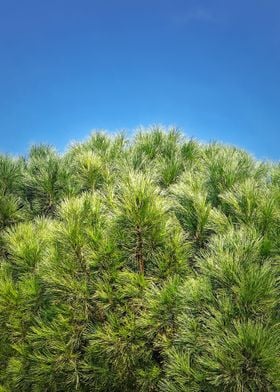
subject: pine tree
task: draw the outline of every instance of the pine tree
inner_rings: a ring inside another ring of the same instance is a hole
[[[274,392],[280,390],[279,275],[280,237],[280,171],[278,163],[259,162],[242,150],[216,143],[204,144],[186,138],[178,129],[155,127],[140,129],[133,138],[127,139],[124,134],[112,136],[100,131],[94,133],[85,141],[71,144],[65,154],[58,154],[53,147],[45,145],[33,146],[26,157],[0,156],[0,392],[57,392],[184,391]]]

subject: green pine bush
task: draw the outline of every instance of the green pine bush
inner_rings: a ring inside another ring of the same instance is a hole
[[[186,138],[177,129],[152,128],[139,130],[133,138],[126,138],[124,134],[113,136],[100,132],[93,133],[85,142],[72,144],[62,156],[50,145],[33,146],[26,157],[0,155],[0,392],[91,392],[151,391],[169,392],[202,391],[255,392],[280,391],[280,292],[279,287],[280,235],[280,166],[276,163],[258,161],[242,150],[216,143],[204,144]]]

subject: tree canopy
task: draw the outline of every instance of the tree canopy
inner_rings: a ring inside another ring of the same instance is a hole
[[[63,155],[48,145],[33,146],[26,157],[0,155],[0,392],[69,392],[78,391],[131,392],[159,391],[163,392],[212,391],[247,392],[280,391],[279,269],[280,251],[280,164],[258,161],[241,149],[217,143],[204,144],[185,137],[178,129],[149,128],[139,130],[134,137],[126,138],[124,134],[110,135],[104,132],[95,132],[84,142],[71,144]]]

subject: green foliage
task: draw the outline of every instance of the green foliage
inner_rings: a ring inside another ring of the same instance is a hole
[[[25,191],[25,195],[33,214],[37,215],[54,216],[58,202],[64,197],[72,193],[70,178],[71,179],[69,168],[61,157],[57,154],[55,150],[49,146],[39,145],[31,148],[29,156],[26,162],[25,179],[24,187]]]
[[[280,391],[279,275],[280,245],[280,165],[259,162],[240,149],[215,143],[206,145],[187,139],[176,129],[153,127],[147,130],[141,129],[130,141],[122,134],[110,136],[103,132],[95,132],[84,142],[72,144],[64,155],[59,155],[51,146],[35,145],[24,159],[0,156],[0,392],[126,391],[203,392],[226,391],[239,392]]]

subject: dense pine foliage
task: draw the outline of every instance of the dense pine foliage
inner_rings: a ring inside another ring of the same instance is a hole
[[[121,134],[113,137],[103,133],[93,133],[86,142],[72,144],[64,155],[60,155],[50,146],[41,145],[32,147],[27,157],[14,158],[2,155],[0,161],[0,385],[0,392],[127,391],[160,391],[173,392],[196,391],[228,391],[243,392],[280,391],[279,274],[280,239],[280,165],[257,161],[242,150],[218,144],[202,144],[185,138],[175,129],[164,130],[155,127],[146,131],[139,131],[133,139],[127,139]]]

